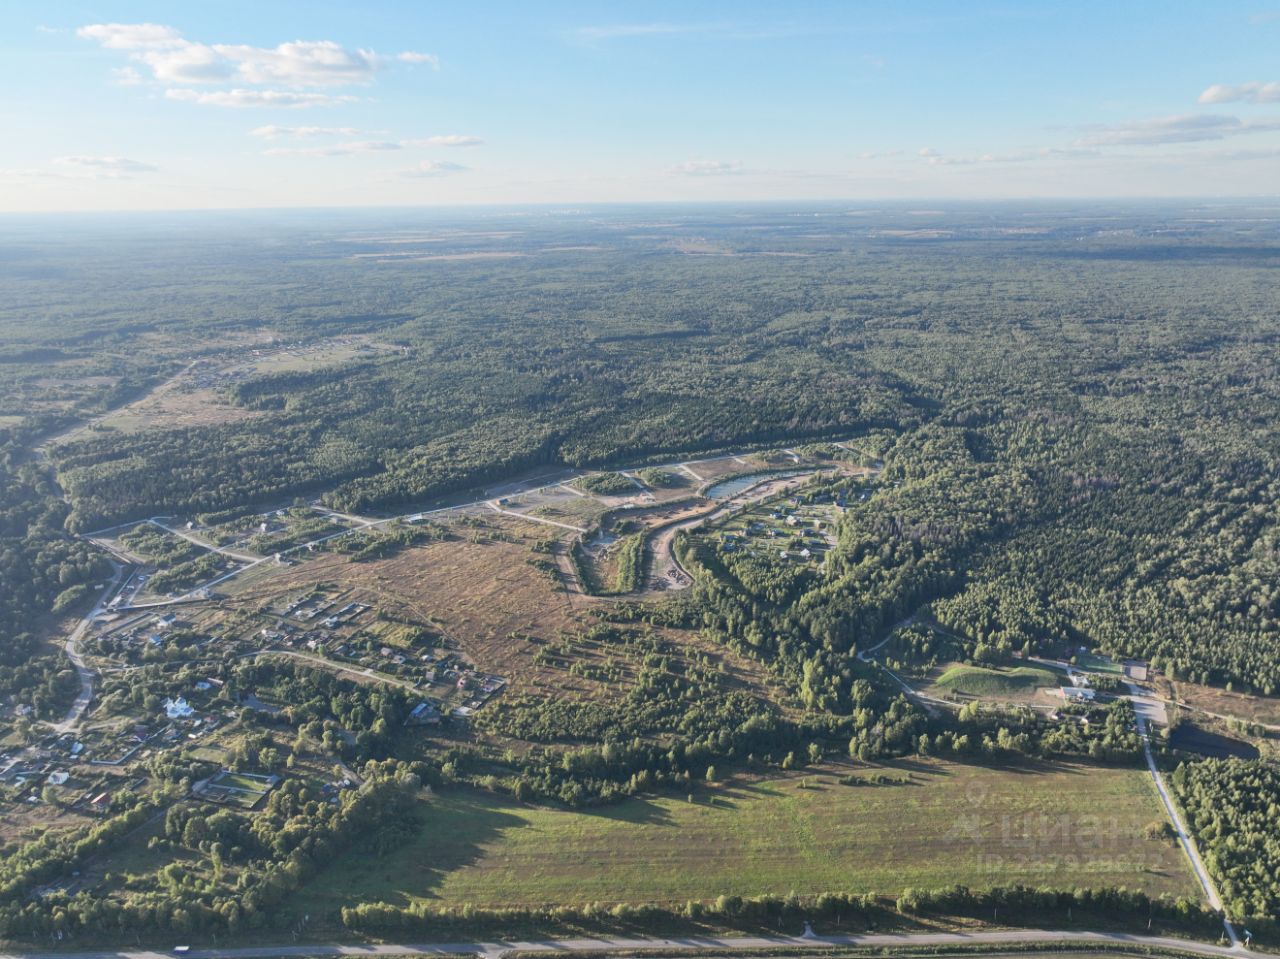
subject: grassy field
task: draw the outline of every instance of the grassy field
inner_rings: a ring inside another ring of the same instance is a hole
[[[1028,692],[1041,687],[1054,687],[1060,684],[1058,675],[1048,670],[1030,667],[1018,667],[1013,669],[1001,670],[972,666],[958,665],[949,669],[938,678],[936,685],[956,692],[974,696],[985,696]]]
[[[1143,826],[1161,815],[1154,789],[1144,771],[1059,764],[1005,770],[930,761],[893,763],[893,775],[911,774],[912,784],[853,787],[837,781],[849,769],[827,769],[807,777],[810,788],[801,789],[801,776],[725,784],[711,805],[704,792],[694,804],[681,797],[640,800],[586,812],[530,808],[486,794],[448,790],[427,803],[416,839],[381,857],[349,853],[304,890],[311,911],[364,901],[491,905],[706,899],[722,894],[813,893],[829,890],[896,894],[909,885],[930,887],[959,882],[976,887],[1018,883],[1060,887],[1124,885],[1158,893],[1196,895],[1192,877],[1175,846],[1143,838]]]
[[[1116,676],[1124,676],[1124,666],[1108,658],[1085,652],[1081,652],[1075,658],[1075,662],[1078,667],[1083,670]]]

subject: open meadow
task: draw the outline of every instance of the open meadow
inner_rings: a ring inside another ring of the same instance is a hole
[[[386,856],[349,853],[307,890],[312,910],[372,901],[498,906],[550,903],[684,901],[721,895],[806,894],[834,891],[896,895],[906,886],[1022,884],[1060,888],[1122,886],[1178,896],[1195,894],[1194,880],[1176,846],[1144,837],[1143,827],[1161,813],[1150,779],[1140,770],[1064,764],[995,768],[936,761],[899,761],[877,771],[826,766],[807,774],[735,781],[694,793],[694,802],[666,796],[581,812],[531,807],[486,794],[445,790],[425,804],[414,837]],[[867,779],[867,785],[844,785],[840,780],[849,774]],[[909,783],[870,784],[879,775]]]

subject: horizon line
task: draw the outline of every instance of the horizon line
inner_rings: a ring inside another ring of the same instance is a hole
[[[238,213],[441,211],[592,208],[661,207],[783,206],[787,207],[883,204],[930,204],[939,206],[1013,204],[1072,204],[1167,203],[1172,204],[1273,202],[1280,201],[1280,193],[1259,194],[1176,195],[1048,196],[1001,197],[997,196],[951,197],[907,196],[792,199],[711,199],[550,201],[473,202],[396,204],[349,204],[233,206],[85,208],[62,209],[0,210],[0,217],[88,216],[101,217],[116,215]]]

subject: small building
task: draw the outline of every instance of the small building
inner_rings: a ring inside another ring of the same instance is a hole
[[[406,725],[436,725],[441,722],[442,716],[439,710],[431,703],[424,701],[415,706],[406,721]]]
[[[1090,687],[1064,687],[1062,690],[1063,697],[1069,703],[1091,703],[1095,700],[1096,691]]]

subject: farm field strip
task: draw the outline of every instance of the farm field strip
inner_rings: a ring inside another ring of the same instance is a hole
[[[383,859],[348,855],[310,889],[311,900],[333,907],[357,900],[501,905],[593,901],[679,901],[735,894],[840,891],[898,894],[904,886],[936,887],[958,882],[976,887],[1015,882],[1060,887],[1141,884],[1152,892],[1195,896],[1195,884],[1178,849],[1143,837],[1143,826],[1162,811],[1143,771],[1052,763],[1028,772],[928,761],[888,765],[912,776],[910,785],[842,786],[829,768],[814,774],[730,783],[693,803],[678,798],[635,799],[603,810],[569,811],[533,808],[488,795],[444,792],[427,803],[415,839]]]

